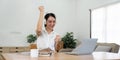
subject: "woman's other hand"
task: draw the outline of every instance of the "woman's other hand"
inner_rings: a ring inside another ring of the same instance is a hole
[[[56,35],[55,41],[56,43],[60,41],[61,39],[60,35]]]

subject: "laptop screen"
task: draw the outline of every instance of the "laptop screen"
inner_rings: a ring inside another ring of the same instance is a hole
[[[81,44],[72,51],[72,53],[83,54],[91,54],[94,50],[96,46],[97,42],[97,39],[83,39],[85,40],[81,40]]]

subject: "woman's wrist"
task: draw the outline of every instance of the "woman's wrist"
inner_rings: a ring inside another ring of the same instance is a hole
[[[40,12],[40,15],[44,15],[44,12]]]
[[[43,13],[45,12],[41,12],[39,13]]]

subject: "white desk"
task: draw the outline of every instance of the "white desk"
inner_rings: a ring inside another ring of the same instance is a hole
[[[18,53],[2,53],[2,54],[6,60],[120,60],[120,55],[115,53],[99,52],[94,52],[93,54],[89,55],[80,55],[78,56],[74,55],[70,55],[63,53],[57,53],[52,55],[52,56],[48,57],[44,56],[36,57],[33,58],[29,56],[31,55],[26,55]]]

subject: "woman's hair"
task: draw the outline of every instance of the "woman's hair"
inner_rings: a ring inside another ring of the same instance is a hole
[[[55,18],[56,20],[56,17],[54,13],[47,13],[44,17],[45,20],[47,21],[50,16]],[[45,26],[46,28],[46,23]]]

